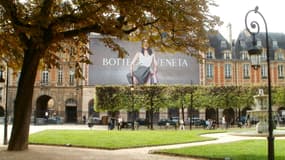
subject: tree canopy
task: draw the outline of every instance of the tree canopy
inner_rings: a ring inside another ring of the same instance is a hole
[[[45,63],[50,63],[54,64],[59,59],[57,54],[62,47],[66,39],[71,39],[78,47],[78,43],[82,42],[86,45],[86,35],[90,32],[100,33],[105,37],[104,41],[108,46],[113,48],[118,51],[120,57],[124,56],[126,51],[112,41],[109,36],[130,40],[139,40],[143,38],[149,38],[153,44],[161,49],[166,49],[179,50],[192,55],[197,51],[204,50],[207,43],[206,32],[212,30],[216,25],[220,23],[218,17],[209,14],[209,5],[216,5],[210,0],[186,0],[180,1],[166,0],[127,0],[123,1],[87,0],[57,0],[53,1],[45,0],[36,0],[16,1],[0,1],[0,8],[1,12],[0,21],[0,30],[1,38],[0,42],[1,48],[1,54],[8,56],[12,63],[16,62],[20,63],[24,56],[25,50],[29,49],[31,43],[41,44],[38,48],[42,48],[44,52],[39,53],[41,58],[45,56]]]
[[[61,59],[59,54],[71,54],[65,49],[75,45],[77,50],[70,60],[73,60],[78,63],[82,62],[88,63],[87,39],[88,33],[94,32],[102,35],[105,44],[118,52],[118,57],[125,57],[126,51],[113,41],[111,37],[128,40],[141,40],[143,37],[149,39],[152,45],[163,50],[177,50],[189,55],[199,57],[198,51],[204,50],[207,45],[207,38],[206,33],[211,30],[220,23],[218,18],[209,13],[209,5],[215,5],[212,0],[102,0],[12,0],[2,0],[0,3],[0,56],[4,57],[10,67],[17,68],[21,70],[16,97],[14,103],[14,112],[13,127],[9,143],[8,150],[24,150],[28,148],[28,137],[31,112],[32,112],[32,100],[34,83],[38,68],[42,64],[50,67],[57,66]]]

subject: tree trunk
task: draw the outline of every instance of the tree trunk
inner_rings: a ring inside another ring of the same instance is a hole
[[[150,108],[151,106],[150,111],[150,115],[151,127],[150,125],[152,131],[154,129],[153,126],[153,116],[154,112],[153,103],[153,95],[150,100]]]
[[[184,108],[183,103],[181,109],[182,119],[184,123],[185,121],[184,112]]]
[[[32,111],[32,101],[34,85],[35,80],[40,59],[40,52],[32,47],[30,47],[25,53],[23,64],[19,81],[18,86],[16,97],[14,104],[14,113],[13,126],[9,143],[8,148],[9,151],[19,151],[28,149],[29,128],[30,124],[30,119]]]
[[[219,110],[220,109],[216,108],[216,128],[219,128]]]
[[[150,113],[150,122],[151,120],[150,125],[151,123],[150,129],[153,130],[154,129],[153,126],[153,121],[154,111],[153,106],[151,106]]]

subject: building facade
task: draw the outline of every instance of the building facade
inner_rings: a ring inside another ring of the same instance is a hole
[[[52,123],[81,123],[83,115],[88,114],[88,110],[82,107],[83,91],[83,86],[87,86],[88,83],[87,80],[79,79],[75,77],[75,62],[70,62],[68,57],[64,57],[70,54],[61,54],[65,56],[61,57],[60,68],[49,68],[45,66],[40,68],[37,73],[36,80],[34,86],[33,98],[32,103],[32,111],[33,111],[31,119],[32,123],[40,124],[44,123],[44,120],[47,119]],[[13,118],[13,103],[16,97],[17,85],[20,73],[9,68],[9,74],[3,78],[8,79],[9,86],[5,88],[6,82],[0,84],[0,90],[2,98],[0,102],[1,102],[0,111],[3,112],[6,104],[5,98],[6,92],[8,99],[7,104],[9,120],[11,121]],[[84,64],[80,64],[83,70],[83,76],[88,75],[88,65]],[[66,52],[75,52],[75,49],[71,49]],[[2,73],[7,73],[7,68],[6,70]],[[0,116],[4,116],[4,112]]]
[[[249,34],[245,31],[242,31],[236,41],[229,45],[226,40],[221,37],[213,41],[218,42],[210,46],[214,48],[209,48],[208,52],[204,56],[204,62],[201,66],[201,72],[205,72],[201,75],[200,81],[201,85],[208,85],[231,86],[237,85],[240,86],[267,86],[267,69],[266,54],[265,35],[263,34],[257,35],[257,46],[262,49],[262,54],[260,58],[261,62],[261,66],[256,69],[252,68],[247,50],[252,46],[252,40]],[[271,72],[272,86],[284,86],[285,82],[284,76],[285,54],[285,34],[281,33],[269,33],[269,45],[271,66],[270,70]],[[220,50],[218,49],[220,46]]]
[[[260,58],[261,65],[257,68],[253,68],[250,61],[248,51],[252,45],[252,38],[247,31],[242,31],[239,35],[236,41],[231,43],[225,42],[225,39],[218,35],[210,38],[211,46],[208,51],[204,56],[204,60],[200,68],[200,72],[202,72],[200,80],[200,84],[207,86],[211,85],[218,86],[268,86],[268,76],[266,50],[265,33],[258,34],[256,37],[257,41],[257,45],[262,51]],[[274,86],[284,86],[285,48],[285,34],[281,33],[269,33],[269,50],[270,64],[271,84],[274,88]],[[273,106],[273,112],[284,113],[285,108],[281,106]],[[232,110],[230,111],[233,116],[237,117],[237,111]],[[242,114],[246,114],[246,110],[251,108],[245,108]],[[279,115],[284,117],[285,115]]]
[[[33,112],[32,122],[36,122],[40,123],[42,119],[47,117],[60,119],[60,123],[81,123],[92,116],[101,117],[111,115],[108,112],[98,113],[94,111],[94,96],[96,93],[95,88],[97,75],[94,74],[98,68],[90,67],[90,65],[82,64],[84,80],[75,78],[74,64],[63,58],[60,68],[44,68],[39,69],[36,79],[32,104]],[[208,86],[267,86],[267,71],[265,47],[265,36],[262,34],[257,37],[258,46],[263,49],[260,68],[254,70],[251,66],[247,50],[251,45],[251,39],[248,33],[242,31],[235,42],[229,42],[220,34],[209,34],[209,48],[207,53],[201,53],[203,59],[202,63],[196,63],[186,58],[186,60],[170,61],[177,66],[180,62],[180,66],[171,68],[164,68],[167,74],[163,75],[172,74],[171,69],[176,73],[175,69],[179,67],[189,67],[185,69],[189,72],[191,68],[196,70],[191,70],[190,75],[196,75],[195,79],[191,79],[191,83]],[[281,33],[269,33],[272,83],[273,86],[283,86],[285,83],[284,73],[285,61],[285,34]],[[0,83],[0,117],[4,116],[6,97],[6,91],[8,98],[7,104],[9,117],[13,119],[13,102],[15,98],[19,73],[15,74],[12,70],[9,70],[8,92],[5,86],[7,82]],[[235,117],[237,116],[237,111],[231,108],[226,110],[210,108],[198,110],[191,110],[187,107],[184,111],[184,117],[188,117],[191,114],[202,119],[214,119],[221,116],[226,112]],[[181,117],[182,112],[181,109],[171,108],[173,109],[164,109],[155,114],[154,120],[157,121],[162,118]],[[123,110],[117,113],[123,116],[123,120],[132,120],[131,113]],[[132,52],[138,48],[139,44],[133,45],[122,42],[122,44]],[[142,109],[137,113],[135,118],[147,118],[147,111]],[[95,41],[90,41],[89,47],[94,53],[97,52],[92,46],[96,48]],[[190,85],[190,81],[181,81],[179,82]],[[107,51],[100,45],[102,51],[105,53]],[[108,71],[109,76],[115,76]],[[274,110],[280,110],[280,108],[274,107]],[[68,52],[74,52],[74,50],[68,50]],[[123,74],[128,73],[124,70]],[[168,79],[167,82],[174,80]],[[191,67],[186,65],[191,64]]]

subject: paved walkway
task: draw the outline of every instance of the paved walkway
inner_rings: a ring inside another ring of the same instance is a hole
[[[219,133],[215,134],[203,135],[209,137],[217,138],[217,140],[201,142],[182,144],[151,147],[138,148],[132,149],[111,150],[89,149],[84,148],[62,147],[53,146],[35,145],[29,145],[29,149],[27,151],[19,152],[10,152],[6,151],[6,146],[2,145],[3,143],[3,136],[0,134],[0,159],[3,160],[159,160],[173,160],[173,157],[163,155],[149,154],[150,151],[154,150],[172,148],[177,148],[181,147],[202,145],[209,144],[230,142],[254,138],[265,138],[263,137],[255,137],[235,136],[225,133]],[[90,129],[85,125],[56,125],[34,126],[32,125],[30,128],[30,133],[32,133],[47,129]],[[191,158],[175,157],[175,160],[198,160]],[[103,126],[96,126],[92,129],[104,130],[107,127]],[[0,133],[3,131],[3,125],[0,125]],[[8,131],[12,130],[10,125]]]

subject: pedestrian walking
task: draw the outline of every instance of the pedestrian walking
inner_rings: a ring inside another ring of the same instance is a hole
[[[179,120],[180,130],[184,130],[185,128],[184,122],[183,119],[181,119]]]

